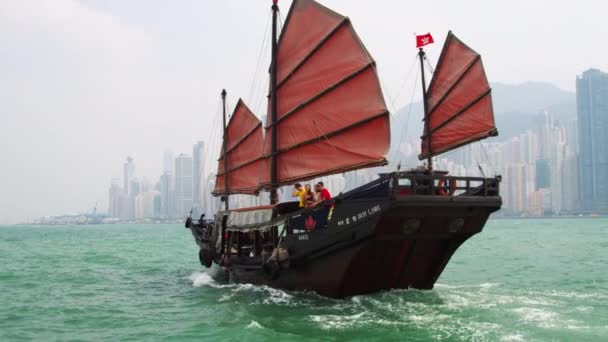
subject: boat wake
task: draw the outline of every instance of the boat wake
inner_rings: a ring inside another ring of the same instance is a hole
[[[596,307],[604,296],[529,289],[511,289],[502,284],[490,283],[463,285],[438,284],[432,291],[408,290],[394,290],[368,295],[356,296],[344,299],[330,299],[311,292],[285,291],[268,287],[248,284],[221,284],[204,272],[193,272],[189,278],[193,287],[207,287],[219,290],[217,302],[223,304],[271,305],[281,312],[281,307],[299,307],[300,318],[308,322],[311,326],[328,331],[345,331],[372,328],[400,329],[430,332],[433,338],[474,337],[481,340],[492,340],[515,341],[526,340],[535,336],[525,336],[514,327],[527,327],[561,334],[575,331],[580,332],[596,333],[598,327],[583,324],[580,315],[593,315]],[[247,328],[262,328],[264,322],[248,321]],[[589,301],[575,305],[568,303],[572,298]]]
[[[212,276],[205,272],[193,272],[189,277],[193,287],[210,287],[218,289],[225,289],[230,291],[230,294],[225,294],[217,300],[220,302],[230,301],[236,295],[241,294],[253,300],[253,303],[271,304],[292,305],[299,305],[303,302],[294,299],[294,295],[303,294],[305,292],[294,292],[293,294],[279,289],[275,289],[265,285],[261,286],[250,284],[245,284],[223,283],[216,281]],[[315,294],[314,294],[315,297],[321,297]]]
[[[193,272],[189,277],[193,287],[199,287],[207,285],[209,286],[213,286],[218,283],[208,274],[204,272]]]

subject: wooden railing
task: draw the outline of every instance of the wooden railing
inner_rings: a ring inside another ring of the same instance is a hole
[[[443,173],[428,174],[420,173],[403,172],[393,174],[393,193],[396,195],[433,195],[456,196],[481,196],[485,197],[492,196],[499,196],[499,187],[502,176],[498,176],[491,178],[455,176],[450,176]]]

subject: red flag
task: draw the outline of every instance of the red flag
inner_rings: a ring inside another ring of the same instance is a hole
[[[434,43],[433,37],[432,37],[430,33],[426,33],[428,34],[421,35],[417,35],[416,38],[416,47],[419,48],[420,48],[426,45]]]

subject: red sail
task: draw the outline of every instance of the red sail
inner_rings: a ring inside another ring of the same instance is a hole
[[[218,164],[218,170],[215,188],[213,192],[214,195],[231,194],[254,194],[257,190],[262,159],[263,134],[261,121],[252,113],[242,100],[239,100],[227,126],[226,139],[225,143],[226,147],[226,153],[221,154]],[[225,185],[224,159],[227,155],[228,161],[228,190]]]
[[[312,0],[294,0],[286,21],[278,46],[277,69],[277,124],[278,139],[277,169],[279,185],[355,169],[386,164],[385,156],[390,144],[389,116],[383,97],[373,60],[355,32],[348,18],[336,13]],[[265,155],[261,183],[262,187],[269,186],[271,139],[266,139],[264,150]],[[270,137],[271,128],[267,126],[266,137]]]
[[[419,158],[423,159],[428,157],[428,137],[431,137],[431,155],[437,155],[478,140],[497,135],[492,105],[491,90],[482,63],[480,55],[466,45],[453,34],[449,32],[435,71],[427,92],[427,101],[430,135],[426,131],[422,141],[422,152]]]

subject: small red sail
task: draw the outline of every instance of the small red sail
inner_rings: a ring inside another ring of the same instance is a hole
[[[384,101],[374,62],[354,30],[349,19],[311,0],[294,0],[278,44],[277,69],[277,162],[278,183],[283,184],[351,170],[386,164],[385,156],[390,144],[389,114]],[[261,174],[261,187],[267,187],[270,182],[270,139],[266,139],[264,150],[264,165]],[[266,137],[270,137],[271,129],[268,125]]]
[[[480,55],[459,40],[453,33],[449,32],[432,79],[427,92],[427,101],[429,124],[429,132],[426,132],[422,139],[422,152],[418,158],[423,159],[429,155],[427,138],[431,138],[431,156],[437,155],[478,140],[497,135],[492,105],[491,90],[482,63]]]
[[[233,194],[253,194],[257,191],[262,160],[263,133],[261,122],[244,103],[240,98],[237,104],[227,126],[226,139],[224,143],[226,147],[225,153],[222,153],[218,162],[218,169],[215,188],[213,192],[214,195]],[[228,161],[228,190],[224,183],[225,178],[224,159],[227,155]]]

